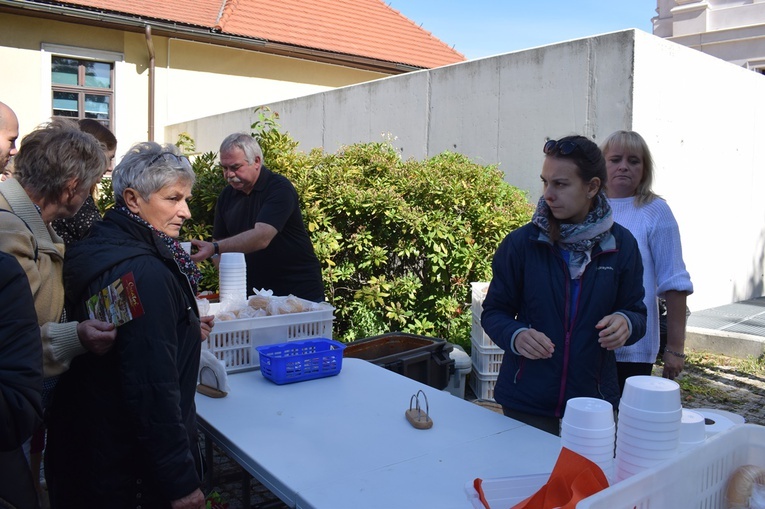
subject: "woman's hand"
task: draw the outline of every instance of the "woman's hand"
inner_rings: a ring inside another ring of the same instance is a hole
[[[202,341],[206,340],[209,336],[214,325],[214,315],[204,316],[200,317],[201,337]]]
[[[524,357],[534,360],[551,358],[554,351],[554,344],[545,334],[534,329],[526,329],[518,334],[515,339],[514,346],[515,350]]]
[[[674,380],[682,371],[684,367],[684,358],[678,356],[665,350],[663,357],[663,371],[662,376],[671,380]]]
[[[114,346],[114,342],[116,338],[116,327],[113,323],[90,319],[78,323],[77,328],[78,337],[82,345],[89,351],[98,355],[102,355],[108,352]]]
[[[196,489],[195,491],[186,496],[171,502],[171,509],[204,509],[205,505],[205,498],[200,489]]]
[[[607,315],[596,324],[596,329],[600,329],[598,342],[599,341],[600,346],[608,350],[614,350],[624,345],[629,338],[630,333],[627,319],[622,315],[617,313],[615,314]]]

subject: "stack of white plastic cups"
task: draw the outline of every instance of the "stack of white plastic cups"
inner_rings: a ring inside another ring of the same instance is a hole
[[[220,257],[219,270],[219,283],[220,299],[221,303],[229,301],[239,302],[246,301],[247,295],[247,270],[244,253],[222,253]]]
[[[561,424],[561,445],[589,459],[598,465],[610,481],[613,475],[614,448],[615,434],[614,409],[609,402],[594,398],[581,397],[568,400]]]
[[[682,409],[679,384],[671,380],[652,376],[634,376],[627,379],[620,402],[616,443],[615,480],[620,481],[639,473],[673,457],[678,453],[682,415]]]
[[[706,439],[706,434],[705,417],[700,413],[683,408],[682,413],[680,435],[680,443],[679,448],[680,452],[693,448],[704,443]]]

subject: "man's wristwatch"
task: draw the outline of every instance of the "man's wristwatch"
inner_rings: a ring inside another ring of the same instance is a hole
[[[216,256],[220,255],[220,251],[218,242],[214,242],[216,241],[212,242],[214,251],[214,256]]]

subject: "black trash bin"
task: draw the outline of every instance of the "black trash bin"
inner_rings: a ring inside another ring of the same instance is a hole
[[[449,354],[453,348],[452,344],[447,342],[443,339],[398,332],[392,332],[385,334],[361,339],[347,344],[344,353],[344,357],[363,359],[412,379],[441,390],[447,386],[454,369],[454,361]]]

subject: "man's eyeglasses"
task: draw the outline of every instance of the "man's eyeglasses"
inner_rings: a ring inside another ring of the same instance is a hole
[[[182,166],[191,166],[190,160],[185,156],[179,156],[170,152],[162,152],[156,156],[152,159],[148,165],[149,167],[161,159],[162,160],[172,163],[176,163]]]
[[[543,151],[546,155],[554,154],[557,153],[564,156],[567,156],[571,154],[577,149],[581,149],[581,147],[576,143],[572,141],[564,141],[560,142],[556,140],[549,140],[544,144]]]

